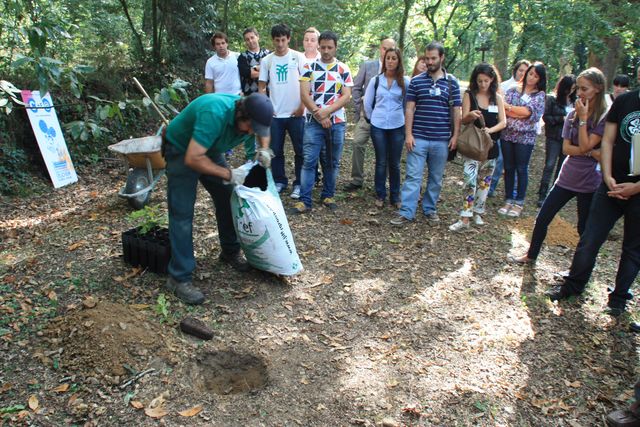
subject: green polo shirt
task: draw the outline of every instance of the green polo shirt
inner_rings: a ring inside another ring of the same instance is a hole
[[[180,114],[171,121],[167,128],[166,136],[169,143],[184,152],[192,138],[200,145],[208,149],[207,156],[212,157],[223,153],[243,143],[248,160],[253,159],[255,152],[255,136],[242,134],[237,131],[234,124],[235,114],[235,101],[241,98],[237,95],[221,94],[204,94],[194,100],[184,108]]]

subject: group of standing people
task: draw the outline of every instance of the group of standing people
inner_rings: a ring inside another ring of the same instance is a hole
[[[290,196],[297,200],[289,213],[304,214],[313,209],[312,192],[322,173],[321,205],[333,211],[338,208],[334,198],[345,135],[346,120],[345,105],[353,99],[356,116],[351,178],[343,190],[354,191],[363,188],[366,149],[371,138],[375,154],[375,205],[382,209],[387,203],[397,211],[390,223],[399,227],[415,219],[419,204],[429,226],[440,222],[437,209],[446,164],[457,145],[462,126],[477,126],[495,142],[485,162],[464,158],[464,185],[459,219],[448,228],[456,233],[484,224],[487,197],[491,196],[504,167],[505,201],[498,213],[516,219],[522,212],[528,184],[528,165],[543,120],[547,136],[545,168],[538,193],[540,208],[528,253],[510,258],[516,263],[530,263],[537,258],[550,221],[571,198],[578,199],[578,230],[581,236],[571,270],[563,286],[551,290],[550,297],[557,300],[581,293],[587,282],[598,251],[611,227],[621,215],[640,217],[638,177],[629,177],[630,137],[640,131],[640,108],[637,92],[619,92],[609,114],[604,74],[592,67],[576,77],[564,76],[557,84],[554,96],[546,96],[547,78],[543,63],[516,62],[510,79],[502,83],[496,68],[481,62],[472,71],[468,89],[462,94],[457,80],[444,69],[445,53],[442,43],[430,43],[416,63],[411,78],[406,76],[402,53],[390,37],[380,41],[380,58],[362,63],[354,79],[348,66],[335,58],[339,40],[336,33],[309,28],[304,35],[304,53],[290,49],[291,29],[282,23],[271,28],[273,52],[260,48],[258,32],[249,27],[244,34],[247,51],[239,55],[228,50],[226,35],[215,32],[211,42],[217,54],[207,61],[205,91],[212,92],[195,100],[169,125],[166,135],[169,215],[172,256],[166,288],[188,303],[199,304],[205,297],[192,283],[194,264],[192,226],[197,181],[202,183],[214,200],[222,250],[220,260],[243,272],[248,268],[233,230],[228,202],[232,184],[241,184],[245,177],[240,170],[227,167],[224,151],[244,143],[247,158],[255,158],[263,167],[271,167],[279,193],[289,185],[284,154],[285,133],[289,134],[294,150],[294,179]],[[627,218],[620,269],[609,307],[622,312],[640,265],[640,231]],[[407,149],[405,180],[401,184],[400,165],[403,149]],[[427,188],[421,186],[427,166]],[[549,192],[555,168],[557,178]]]

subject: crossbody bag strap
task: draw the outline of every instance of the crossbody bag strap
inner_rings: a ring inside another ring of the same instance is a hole
[[[474,104],[477,110],[481,110],[475,96],[471,90],[466,91],[468,92],[470,97],[473,102],[472,107],[473,107]],[[481,114],[480,119],[479,117],[480,123],[482,128],[486,127],[486,123],[484,119],[484,115]],[[473,110],[474,108],[470,108]]]
[[[380,74],[378,74],[377,76],[376,74],[374,85],[374,97],[372,107],[372,113],[375,108],[376,102],[377,89],[379,84],[379,78]]]

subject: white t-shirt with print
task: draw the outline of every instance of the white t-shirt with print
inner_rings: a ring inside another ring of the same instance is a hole
[[[215,55],[208,59],[205,68],[205,79],[214,81],[214,93],[224,93],[237,95],[241,93],[241,88],[240,77],[237,63],[238,53],[230,51],[225,59]]]
[[[261,62],[259,81],[267,82],[269,93],[274,109],[274,116],[280,118],[291,117],[294,112],[299,108],[301,103],[299,78],[303,71],[304,63],[304,55],[297,51],[290,49],[287,54],[280,56],[272,53],[263,58]]]

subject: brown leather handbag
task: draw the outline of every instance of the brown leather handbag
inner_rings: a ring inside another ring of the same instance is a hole
[[[457,140],[457,151],[462,155],[468,158],[479,161],[486,161],[488,158],[489,152],[493,146],[494,142],[489,134],[483,131],[482,129],[475,126],[475,121],[464,125],[464,126]],[[483,115],[479,118],[482,128],[486,127]],[[469,93],[475,102],[473,94]]]

